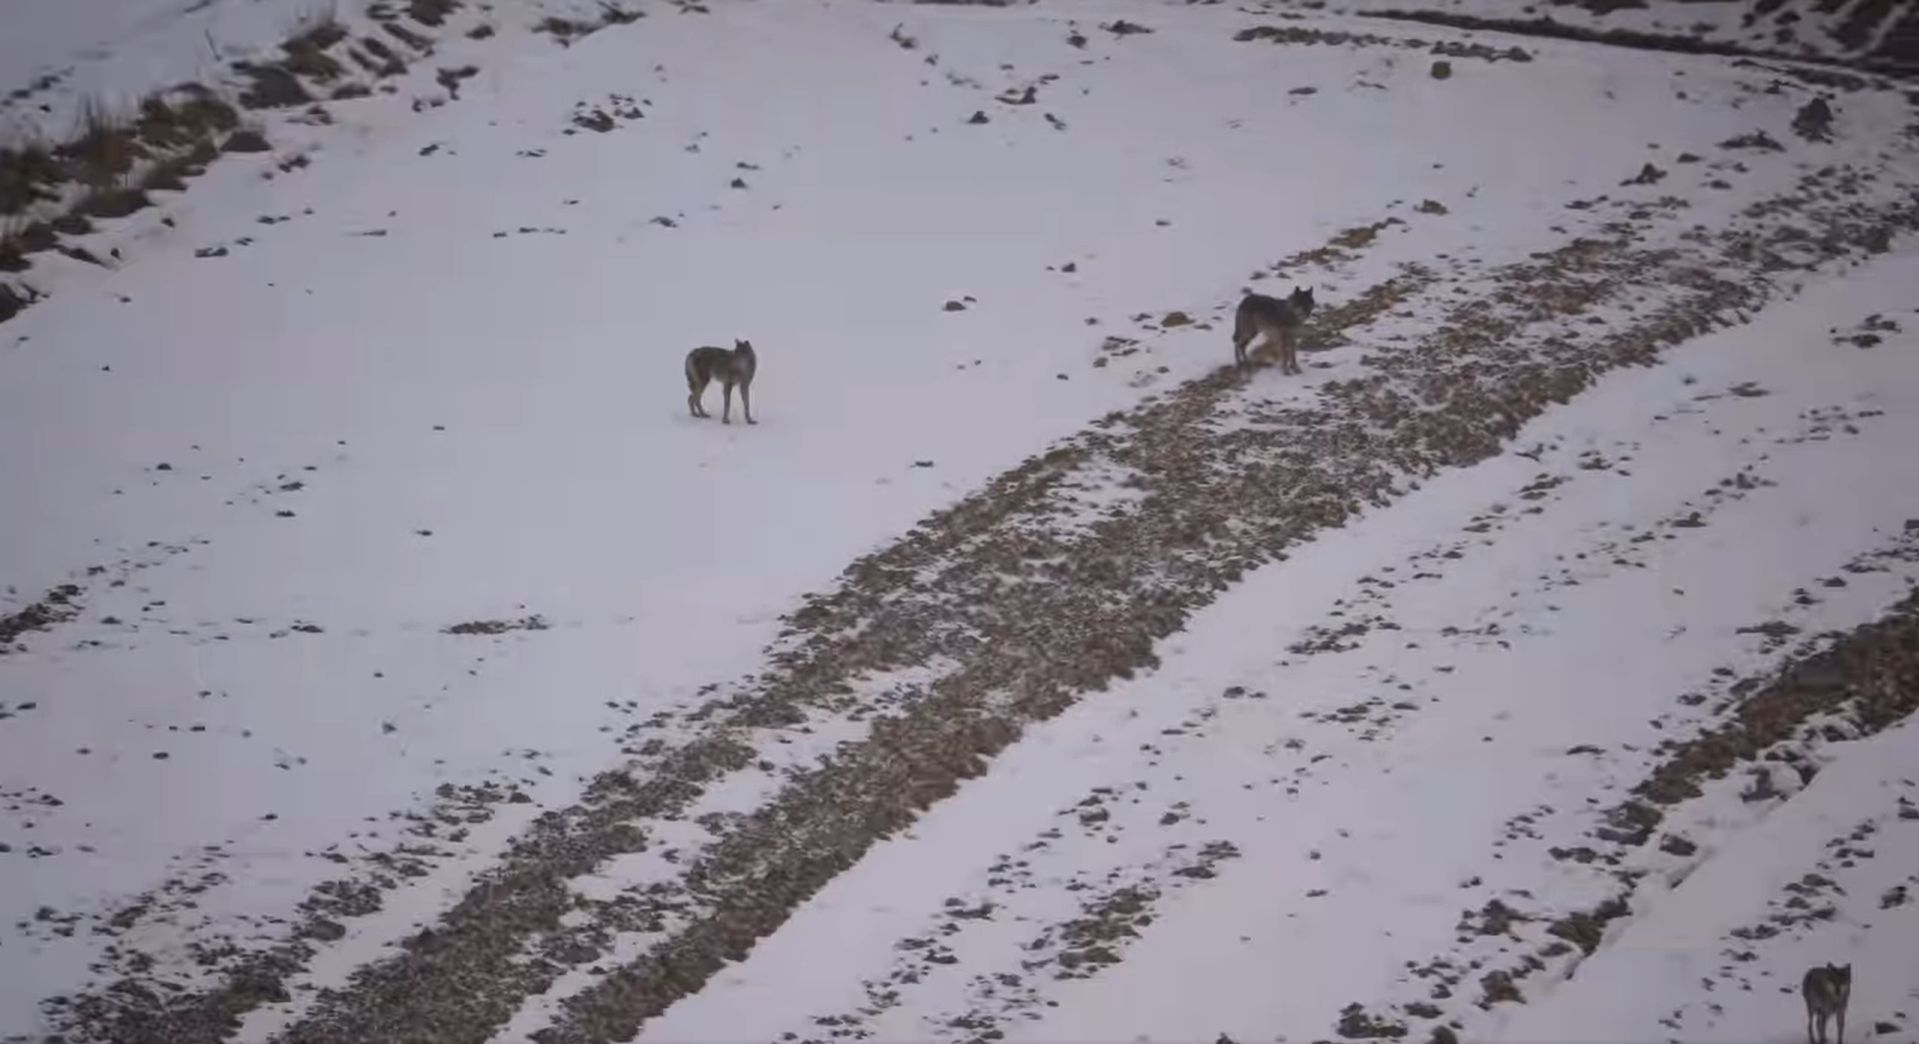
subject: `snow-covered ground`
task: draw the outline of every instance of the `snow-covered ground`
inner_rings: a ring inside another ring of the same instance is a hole
[[[1403,502],[1250,577],[1169,642],[1160,670],[1086,701],[1025,739],[982,779],[825,889],[753,957],[646,1029],[644,1040],[767,1040],[875,1006],[874,1040],[970,1039],[989,1024],[1021,1040],[1295,1040],[1321,1038],[1348,1001],[1382,1015],[1429,998],[1420,969],[1456,948],[1489,965],[1544,924],[1457,946],[1458,923],[1495,899],[1537,922],[1611,894],[1612,880],[1547,854],[1580,835],[1644,773],[1661,738],[1710,716],[1675,697],[1763,671],[1785,655],[1742,627],[1779,618],[1808,633],[1851,628],[1872,618],[1919,575],[1919,561],[1858,575],[1845,568],[1861,549],[1913,547],[1906,520],[1919,517],[1919,468],[1900,451],[1919,436],[1919,380],[1909,335],[1896,350],[1831,356],[1829,317],[1879,311],[1919,277],[1919,257],[1909,256],[1766,313],[1759,328],[1721,332],[1675,351],[1666,367],[1624,375],[1521,433],[1538,456],[1507,455],[1432,483]],[[1471,1039],[1794,1041],[1796,973],[1821,960],[1856,963],[1855,1026],[1889,1018],[1909,1032],[1912,909],[1878,910],[1888,888],[1913,884],[1919,794],[1909,725],[1857,745],[1773,815],[1754,815],[1734,793],[1699,815],[1696,844],[1678,888],[1655,895],[1593,960],[1507,1019],[1502,1008],[1462,1032]],[[1759,988],[1700,993],[1738,928],[1827,855],[1826,842],[1868,819],[1885,826],[1830,923],[1766,942],[1743,976]],[[1164,892],[1122,961],[1094,980],[1053,983],[1043,941],[1081,912],[1081,897],[1137,880]],[[1330,653],[1290,649],[1352,619],[1382,621]],[[1167,872],[1218,842],[1238,854],[1198,881]],[[928,961],[912,940],[937,940],[958,962]],[[1716,393],[1748,381],[1772,392],[1752,398]],[[1750,493],[1700,496],[1738,475]],[[1701,508],[1705,525],[1669,528]],[[1632,532],[1669,535],[1633,548]]]
[[[1210,5],[1094,2],[1018,7],[713,2],[633,5],[646,16],[558,46],[532,4],[461,9],[402,90],[262,118],[275,151],[224,157],[187,191],[74,240],[106,265],[43,253],[23,278],[45,296],[0,329],[0,621],[28,622],[0,655],[0,1038],[337,1040],[343,1011],[406,1006],[357,973],[410,953],[552,830],[726,718],[709,700],[788,669],[808,597],[873,575],[847,563],[968,520],[934,513],[1000,487],[1049,446],[1104,445],[1109,454],[1027,500],[1064,557],[1139,511],[1165,478],[1089,432],[1217,381],[1241,288],[1310,283],[1348,343],[1308,354],[1303,378],[1260,370],[1204,419],[1205,438],[1240,436],[1430,355],[1479,298],[1535,309],[1510,342],[1563,344],[1656,318],[1662,286],[1567,308],[1516,298],[1495,277],[1627,225],[1651,266],[1771,209],[1826,166],[1881,179],[1822,181],[1826,196],[1889,209],[1911,199],[1913,112],[1897,91],[1835,93],[1832,142],[1794,132],[1817,89],[1779,68],[1311,13],[1281,19]],[[1428,1020],[1467,1036],[1515,1040],[1786,1039],[1802,1030],[1793,985],[1812,961],[1854,961],[1856,1036],[1911,1033],[1912,882],[1912,728],[1892,722],[1806,752],[1824,771],[1745,800],[1746,773],[1666,812],[1674,843],[1568,858],[1680,740],[1719,726],[1756,679],[1887,611],[1919,576],[1918,248],[1895,236],[1859,263],[1725,270],[1777,299],[1534,418],[1491,460],[1393,481],[1400,495],[1248,572],[1152,648],[1158,666],[1088,692],[792,909],[772,933],[656,1013],[638,1002],[605,1027],[578,1014],[647,972],[649,956],[730,899],[705,870],[756,813],[968,676],[964,656],[844,668],[796,718],[725,722],[744,755],[673,813],[631,817],[646,839],[564,874],[569,913],[508,941],[484,970],[512,984],[445,1039],[651,1039],[1306,1039]],[[225,17],[216,47],[259,54],[311,12],[284,5],[52,5],[38,47],[9,34],[0,79],[92,47],[50,98],[209,76],[186,44]],[[754,427],[687,415],[684,352],[739,337],[759,348]],[[273,977],[192,1035],[110,1017],[185,1006],[271,953]],[[1631,901],[1590,952],[1554,953],[1548,927],[1621,893]],[[1754,936],[1817,873],[1833,913]],[[935,557],[899,601],[961,589]],[[1521,1004],[1481,1001],[1485,975],[1517,970]],[[957,594],[934,629],[978,629]],[[1866,821],[1875,858],[1833,852]],[[1309,30],[1307,38],[1234,38],[1254,25]],[[477,65],[449,91],[432,69]],[[1727,147],[1758,130],[1780,149]]]

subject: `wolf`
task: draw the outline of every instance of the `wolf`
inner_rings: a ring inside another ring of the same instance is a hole
[[[1243,370],[1249,365],[1248,345],[1258,336],[1264,337],[1255,354],[1276,346],[1283,373],[1298,374],[1297,352],[1300,330],[1315,307],[1313,290],[1296,287],[1285,300],[1259,294],[1247,294],[1237,308],[1233,337],[1236,365]]]
[[[755,351],[749,341],[736,339],[733,350],[710,346],[696,348],[689,352],[685,361],[685,372],[689,388],[688,405],[690,414],[697,418],[709,417],[702,404],[704,390],[710,381],[719,380],[723,389],[723,423],[730,423],[731,398],[736,385],[739,390],[747,424],[756,424],[750,410],[750,387],[756,373],[757,359]]]
[[[1852,972],[1849,962],[1846,966],[1833,965],[1815,966],[1806,972],[1802,982],[1802,993],[1807,1011],[1807,1028],[1809,1044],[1826,1044],[1828,1019],[1837,1019],[1837,1044],[1843,1044],[1846,1008],[1849,1000]]]

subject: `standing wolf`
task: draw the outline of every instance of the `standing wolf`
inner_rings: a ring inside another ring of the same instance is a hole
[[[1257,335],[1264,338],[1254,351],[1255,355],[1276,345],[1283,373],[1298,374],[1297,352],[1300,330],[1315,307],[1313,291],[1296,287],[1284,300],[1258,294],[1248,294],[1238,305],[1233,336],[1236,365],[1242,369],[1247,367],[1249,360],[1247,348]]]
[[[756,373],[757,361],[755,352],[749,341],[737,339],[732,350],[709,346],[693,349],[685,359],[685,372],[689,388],[688,407],[692,416],[699,418],[710,416],[702,406],[703,392],[710,381],[719,380],[723,389],[723,423],[730,423],[730,408],[733,389],[738,386],[747,424],[756,424],[750,410],[750,387]]]
[[[1838,1044],[1844,1043],[1845,1013],[1849,998],[1852,975],[1850,963],[1844,966],[1828,965],[1814,967],[1806,972],[1802,982],[1802,993],[1807,1011],[1807,1028],[1809,1044],[1827,1044],[1827,1021],[1836,1017]]]

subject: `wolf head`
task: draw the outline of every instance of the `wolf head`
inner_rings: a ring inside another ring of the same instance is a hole
[[[1852,971],[1850,963],[1843,966],[1835,965],[1827,965],[1832,973],[1836,983],[1842,991],[1849,990],[1852,978]]]
[[[1316,304],[1311,288],[1303,289],[1295,286],[1287,301],[1303,316],[1310,315]]]
[[[736,339],[734,349],[735,353],[752,355],[754,351],[750,341],[746,340]]]

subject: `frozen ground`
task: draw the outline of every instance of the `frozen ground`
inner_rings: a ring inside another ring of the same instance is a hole
[[[1283,1039],[1410,1034],[1520,1040],[1791,1039],[1805,965],[1853,959],[1855,1036],[1911,1033],[1912,707],[1919,695],[1911,585],[1919,570],[1919,352],[1912,104],[1897,88],[1840,89],[1789,68],[1318,14],[1148,3],[983,7],[718,2],[649,6],[561,47],[533,7],[457,8],[393,92],[258,115],[274,150],[222,158],[187,191],[73,240],[104,264],[44,253],[21,278],[44,296],[0,329],[0,558],[0,1039],[239,1040]],[[1302,283],[1322,300],[1302,378],[1222,373],[1238,293]],[[679,365],[688,347],[755,342],[757,427],[688,417]],[[124,24],[180,41],[191,22],[124,8]]]

